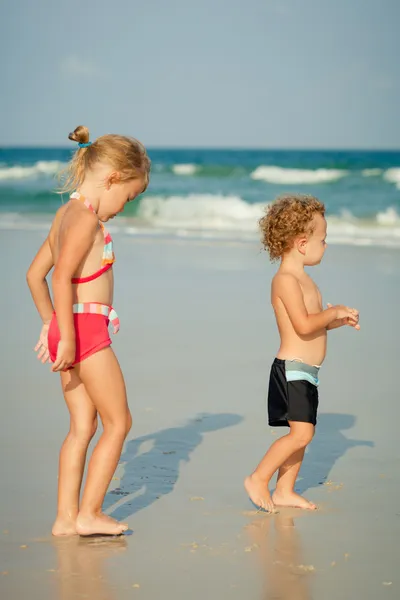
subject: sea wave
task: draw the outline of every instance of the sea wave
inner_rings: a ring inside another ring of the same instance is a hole
[[[143,199],[138,209],[137,218],[148,226],[151,226],[181,235],[192,236],[200,232],[204,235],[225,236],[229,233],[238,237],[259,236],[258,221],[265,212],[267,205],[263,203],[249,204],[238,196],[208,195],[198,195],[164,197],[160,196],[148,196]],[[331,215],[327,216],[328,226],[328,242],[335,244],[368,245],[374,245],[400,247],[400,216],[392,206],[384,211],[378,213],[370,218],[359,219],[349,211],[344,211],[338,216]]]
[[[393,207],[389,207],[384,211],[378,212],[376,216],[376,220],[379,225],[393,225],[400,226],[400,217],[395,208]]]
[[[158,172],[171,172],[180,176],[216,177],[220,178],[249,176],[253,181],[264,181],[268,183],[279,185],[293,185],[329,183],[335,182],[348,176],[356,176],[365,178],[380,177],[396,184],[400,183],[400,168],[393,168],[386,170],[376,167],[359,170],[353,169],[323,168],[307,169],[284,167],[273,165],[261,165],[256,168],[247,166],[218,165],[189,163],[187,164],[176,164],[169,167],[161,164],[157,166]]]
[[[387,181],[392,182],[390,183],[395,183],[397,188],[400,189],[400,167],[394,167],[385,171],[383,178]]]
[[[172,166],[172,170],[174,174],[179,175],[184,175],[188,176],[193,175],[197,172],[198,168],[198,166],[194,164],[176,164]]]
[[[30,166],[17,165],[9,166],[0,168],[0,180],[6,181],[7,180],[17,180],[31,178],[55,176],[54,175],[58,172],[65,166],[65,163],[58,161],[39,161]]]
[[[228,196],[208,194],[191,194],[187,196],[144,196],[137,210],[137,217],[158,226],[164,227],[225,230],[229,229],[246,230],[254,229],[254,225],[263,213],[264,205],[247,203],[238,196]]]
[[[178,237],[189,240],[197,238],[206,239],[248,241],[258,243],[259,237],[258,220],[265,213],[266,204],[249,204],[237,196],[191,195],[186,197],[172,196],[167,197],[157,196],[148,196],[143,198],[134,217],[119,217],[109,225],[109,230],[132,236]],[[393,206],[367,219],[358,219],[349,211],[344,211],[339,215],[328,215],[328,244],[343,244],[361,246],[376,246],[400,248],[400,216]],[[49,214],[35,215],[20,213],[0,213],[0,230],[48,230],[53,217]]]
[[[356,176],[366,178],[377,177],[394,184],[400,189],[400,167],[394,167],[386,169],[372,167],[361,170],[352,169],[326,168],[304,169],[300,168],[284,167],[273,165],[247,166],[239,164],[198,164],[194,162],[169,164],[155,163],[152,168],[153,176],[163,173],[167,173],[186,178],[195,177],[224,179],[231,178],[249,178],[254,181],[262,181],[270,184],[281,185],[311,185],[329,183],[333,183],[349,176]],[[51,179],[66,166],[67,163],[57,160],[39,161],[31,165],[21,164],[0,163],[0,182],[16,182],[20,180],[39,179]]]
[[[156,171],[161,172],[171,172],[179,176],[193,176],[226,178],[227,177],[249,176],[252,180],[259,181],[263,181],[273,184],[291,185],[306,184],[313,184],[334,182],[349,175],[353,175],[365,177],[377,177],[382,176],[384,170],[380,168],[370,168],[361,170],[351,169],[326,168],[306,169],[287,167],[282,167],[274,165],[261,165],[256,168],[247,166],[234,165],[201,164],[189,163],[187,164],[175,164],[170,167],[162,164],[156,165]]]
[[[322,168],[313,170],[303,169],[284,168],[276,166],[262,166],[257,167],[249,176],[254,180],[260,180],[275,184],[286,184],[290,185],[301,184],[315,184],[336,181],[348,175],[349,171],[336,169],[326,169]]]

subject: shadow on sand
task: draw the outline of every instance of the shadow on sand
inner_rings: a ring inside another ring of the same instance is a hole
[[[302,494],[307,490],[322,484],[327,480],[332,469],[336,462],[345,454],[347,450],[359,446],[374,447],[374,442],[363,440],[356,440],[348,438],[343,434],[343,430],[347,430],[353,428],[356,422],[356,416],[348,414],[321,413],[318,417],[318,421],[315,436],[309,448],[304,460],[300,474],[301,477],[296,485],[296,492]]]
[[[204,434],[240,424],[243,419],[239,414],[199,414],[182,426],[162,430],[129,441],[120,461],[124,464],[124,473],[121,479],[120,486],[107,494],[102,509],[118,520],[124,520],[138,511],[149,506],[159,498],[172,492],[179,477],[181,462],[189,462],[194,450],[202,443]],[[117,502],[118,505],[112,508]]]

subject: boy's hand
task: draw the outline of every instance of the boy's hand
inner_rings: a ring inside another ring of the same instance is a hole
[[[66,341],[60,340],[57,350],[57,354],[52,370],[54,372],[61,371],[65,371],[71,366],[75,359],[76,348],[75,341],[71,340]]]
[[[333,307],[331,304],[327,303],[327,308],[335,308],[337,311],[337,320],[342,322],[343,326],[347,325],[353,327],[358,330],[360,330],[359,321],[359,313],[357,309],[350,308],[346,306],[341,305],[337,305]]]
[[[356,330],[360,330],[360,326],[358,322],[358,319],[356,320],[352,318],[348,317],[349,318],[344,318],[342,319],[343,323],[343,325],[347,325],[352,327],[356,329]]]
[[[37,359],[41,361],[44,365],[47,362],[51,362],[50,360],[48,346],[48,334],[50,323],[45,323],[42,327],[39,337],[39,339],[34,349],[35,352],[37,352]]]

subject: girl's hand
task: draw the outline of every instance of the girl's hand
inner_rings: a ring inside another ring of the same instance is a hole
[[[75,341],[71,340],[63,341],[65,340],[60,340],[57,350],[57,354],[52,370],[54,372],[61,371],[65,371],[71,366],[75,359],[76,348]]]
[[[47,362],[51,362],[49,355],[48,342],[48,334],[50,323],[48,322],[43,325],[39,337],[39,339],[34,349],[35,352],[37,352],[37,359],[41,361],[44,365]]]

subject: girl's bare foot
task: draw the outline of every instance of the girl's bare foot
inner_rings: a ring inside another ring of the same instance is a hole
[[[60,536],[69,536],[77,534],[76,527],[76,520],[69,517],[65,517],[57,516],[56,520],[53,525],[52,531],[52,535],[59,537]]]
[[[303,497],[293,491],[282,491],[276,490],[272,496],[273,501],[276,506],[282,506],[299,508],[309,510],[316,510],[317,506],[313,503],[307,500]]]
[[[253,474],[246,478],[244,482],[244,486],[253,504],[262,509],[268,512],[274,512],[274,503],[269,492],[267,484],[263,481],[259,479],[254,472]]]
[[[84,515],[79,514],[76,523],[76,531],[80,536],[97,535],[120,535],[129,528],[127,523],[121,523],[102,513],[96,513],[98,514]]]

